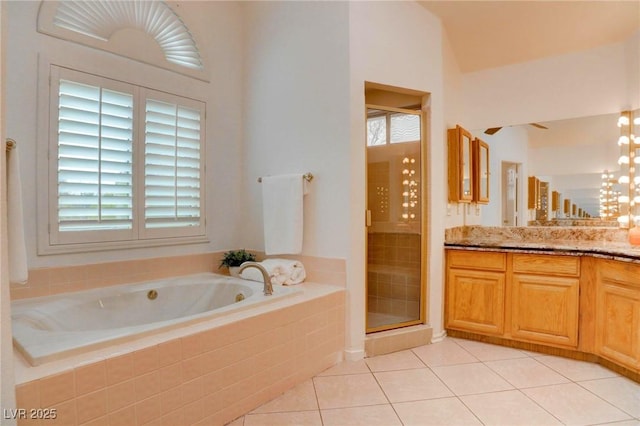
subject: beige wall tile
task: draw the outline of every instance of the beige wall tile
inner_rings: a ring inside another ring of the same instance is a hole
[[[106,387],[106,362],[102,361],[102,362],[95,363],[80,367],[75,369],[76,393],[78,395],[83,395]]]
[[[152,397],[144,400],[140,402],[135,405],[136,421],[136,425],[145,425],[151,421],[160,419],[161,415],[161,400],[160,395],[156,395]]]
[[[181,348],[181,344],[179,340],[173,340],[171,341],[162,343],[158,345],[158,363],[159,367],[163,367],[181,361],[182,357]]]
[[[133,353],[134,369],[134,375],[140,375],[159,369],[159,355],[157,346],[153,346],[148,348],[136,351]]]
[[[43,407],[48,407],[53,406],[61,402],[69,400],[75,397],[75,383],[73,371],[63,372],[40,380],[40,393],[41,403]]]
[[[96,392],[88,393],[77,398],[76,402],[78,421],[80,424],[105,416],[107,413],[107,393],[105,389],[103,389]]]
[[[107,408],[109,413],[118,411],[125,407],[130,406],[136,401],[135,394],[135,384],[133,380],[129,380],[109,387],[107,389]]]
[[[139,376],[134,379],[135,385],[135,397],[138,402],[142,400],[150,397],[160,392],[161,380],[160,370],[156,370],[149,373]]]
[[[134,371],[133,354],[125,354],[123,355],[106,360],[107,385],[115,384],[130,379],[134,377]]]

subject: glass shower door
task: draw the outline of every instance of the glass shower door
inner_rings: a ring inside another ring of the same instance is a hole
[[[421,152],[422,114],[420,110],[410,110],[370,106],[367,111],[367,322],[367,332],[380,331],[420,323],[422,293],[421,274],[422,187]]]

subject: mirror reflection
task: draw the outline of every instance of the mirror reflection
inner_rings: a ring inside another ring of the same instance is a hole
[[[494,170],[504,169],[505,162],[512,161],[519,164],[519,179],[523,179],[521,200],[519,209],[526,211],[517,225],[554,225],[547,222],[564,220],[573,225],[618,226],[615,218],[610,216],[617,214],[617,194],[625,189],[618,182],[622,170],[618,162],[621,148],[618,144],[620,129],[617,124],[621,112],[617,111],[609,114],[561,120],[476,130],[472,132],[488,142],[492,153],[503,153],[494,165]],[[505,210],[505,202],[513,202],[513,197],[496,197],[490,199],[489,214],[495,214]],[[511,160],[510,151],[522,151],[520,160]],[[495,174],[491,184],[499,188],[501,177]],[[502,216],[501,224],[507,226],[515,224]]]

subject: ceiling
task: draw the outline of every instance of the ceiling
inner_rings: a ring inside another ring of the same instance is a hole
[[[450,0],[446,1],[420,1],[419,3],[441,19],[460,69],[463,73],[509,65],[592,48],[625,40],[640,29],[640,0],[614,0],[592,1],[574,0],[552,1],[537,0],[527,1],[463,1]]]

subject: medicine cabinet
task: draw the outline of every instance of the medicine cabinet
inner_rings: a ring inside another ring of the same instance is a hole
[[[449,178],[449,201],[468,203],[473,201],[473,184],[472,180],[473,170],[472,156],[473,148],[473,138],[470,132],[458,125],[454,128],[448,130],[448,143],[449,165],[448,180]]]
[[[489,145],[485,142],[472,136],[470,132],[456,124],[456,127],[448,130],[449,177],[449,202],[489,204]]]

